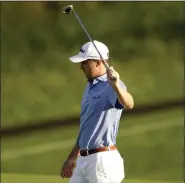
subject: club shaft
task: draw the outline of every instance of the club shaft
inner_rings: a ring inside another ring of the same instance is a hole
[[[94,43],[92,39],[88,33],[81,20],[75,10],[73,9],[74,14],[80,24],[85,32],[89,39],[92,43],[94,46],[100,57],[103,62],[104,65],[106,69],[109,69],[109,66],[107,62],[105,61],[104,60],[101,54],[98,49]]]

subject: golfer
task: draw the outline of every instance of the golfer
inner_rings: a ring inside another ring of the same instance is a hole
[[[125,178],[124,167],[124,162],[116,146],[116,140],[121,114],[123,109],[126,108],[132,109],[134,105],[133,97],[127,91],[125,84],[120,79],[119,73],[115,71],[113,67],[107,70],[105,68],[98,53],[91,42],[88,42],[82,46],[78,55],[68,58],[75,63],[80,63],[80,67],[87,78],[88,82],[83,95],[81,104],[80,125],[80,130],[75,145],[64,163],[61,170],[61,178],[70,178],[70,183],[119,183]],[[98,41],[94,41],[95,44],[105,61],[109,61],[109,51],[106,45]]]

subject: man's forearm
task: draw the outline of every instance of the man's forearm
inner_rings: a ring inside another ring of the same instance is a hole
[[[76,159],[78,157],[79,151],[80,150],[78,144],[76,143],[72,150],[67,159],[74,159],[75,158]]]
[[[130,93],[129,94],[126,90],[122,89],[121,85],[119,84],[115,85],[113,87],[117,95],[119,103],[125,107],[126,108],[132,109],[134,105],[134,101],[133,98]]]

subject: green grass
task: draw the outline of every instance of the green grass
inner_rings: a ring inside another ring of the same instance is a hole
[[[31,121],[75,115],[79,115],[80,109],[80,103],[86,82],[82,72],[80,71],[79,64],[73,64],[69,62],[69,57],[74,54],[78,53],[80,46],[88,40],[83,31],[73,16],[70,17],[62,16],[60,10],[52,11],[55,6],[48,6],[46,2],[20,2],[16,3],[12,2],[7,3],[1,3],[2,13],[2,17],[1,64],[1,96],[2,100],[1,111],[1,123],[2,127],[13,126],[23,124],[27,124]],[[73,4],[78,10],[82,18],[85,25],[94,38],[105,43],[110,48],[110,63],[120,74],[121,78],[127,86],[128,90],[134,97],[136,106],[144,103],[146,104],[155,102],[180,98],[184,96],[183,43],[183,28],[184,24],[183,17],[183,8],[182,3],[176,2],[171,3],[157,2],[150,3],[142,2],[135,3],[129,2],[110,2],[106,3],[98,2],[78,2]],[[61,7],[67,5],[67,2],[60,2]],[[97,22],[95,27],[93,22]]]
[[[35,120],[62,117],[74,115],[79,115],[80,111],[80,104],[86,81],[77,64],[68,63],[67,56],[65,65],[57,66],[55,69],[50,69],[36,68],[33,72],[17,70],[19,71],[12,71],[11,74],[6,74],[2,75],[2,127],[15,125],[26,124],[30,121],[34,121]],[[181,62],[173,62],[173,57],[165,61],[160,58],[156,58],[157,60],[148,59],[144,60],[133,60],[132,62],[126,63],[112,62],[114,67],[120,74],[122,79],[128,87],[128,91],[133,95],[136,106],[140,104],[153,103],[153,102],[169,100],[183,97],[183,68]],[[66,72],[62,71],[62,67],[66,65],[70,65],[70,70],[68,67]],[[163,68],[167,68],[165,73]]]
[[[133,179],[158,180],[181,181],[183,174],[183,109],[177,109],[175,110],[165,111],[153,114],[149,114],[144,116],[125,117],[121,120],[119,133],[117,141],[118,148],[125,160],[125,169],[128,180]],[[1,168],[2,173],[22,173],[55,175],[59,174],[61,165],[72,147],[78,131],[78,126],[72,126],[70,127],[60,128],[51,130],[23,135],[12,138],[6,138],[2,139],[1,147],[2,151],[1,158],[2,161]]]
[[[1,174],[1,179],[2,183],[65,183],[69,182],[69,179],[62,179],[58,176],[49,175],[45,175],[27,174],[8,174],[5,173]],[[181,183],[184,181],[161,181],[143,180],[133,180],[127,179],[123,182],[128,183]]]

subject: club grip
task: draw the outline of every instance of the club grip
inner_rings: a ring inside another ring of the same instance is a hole
[[[102,60],[104,65],[107,71],[108,70],[109,70],[110,67],[106,61]],[[115,81],[117,79],[114,77],[109,78],[113,81]]]

